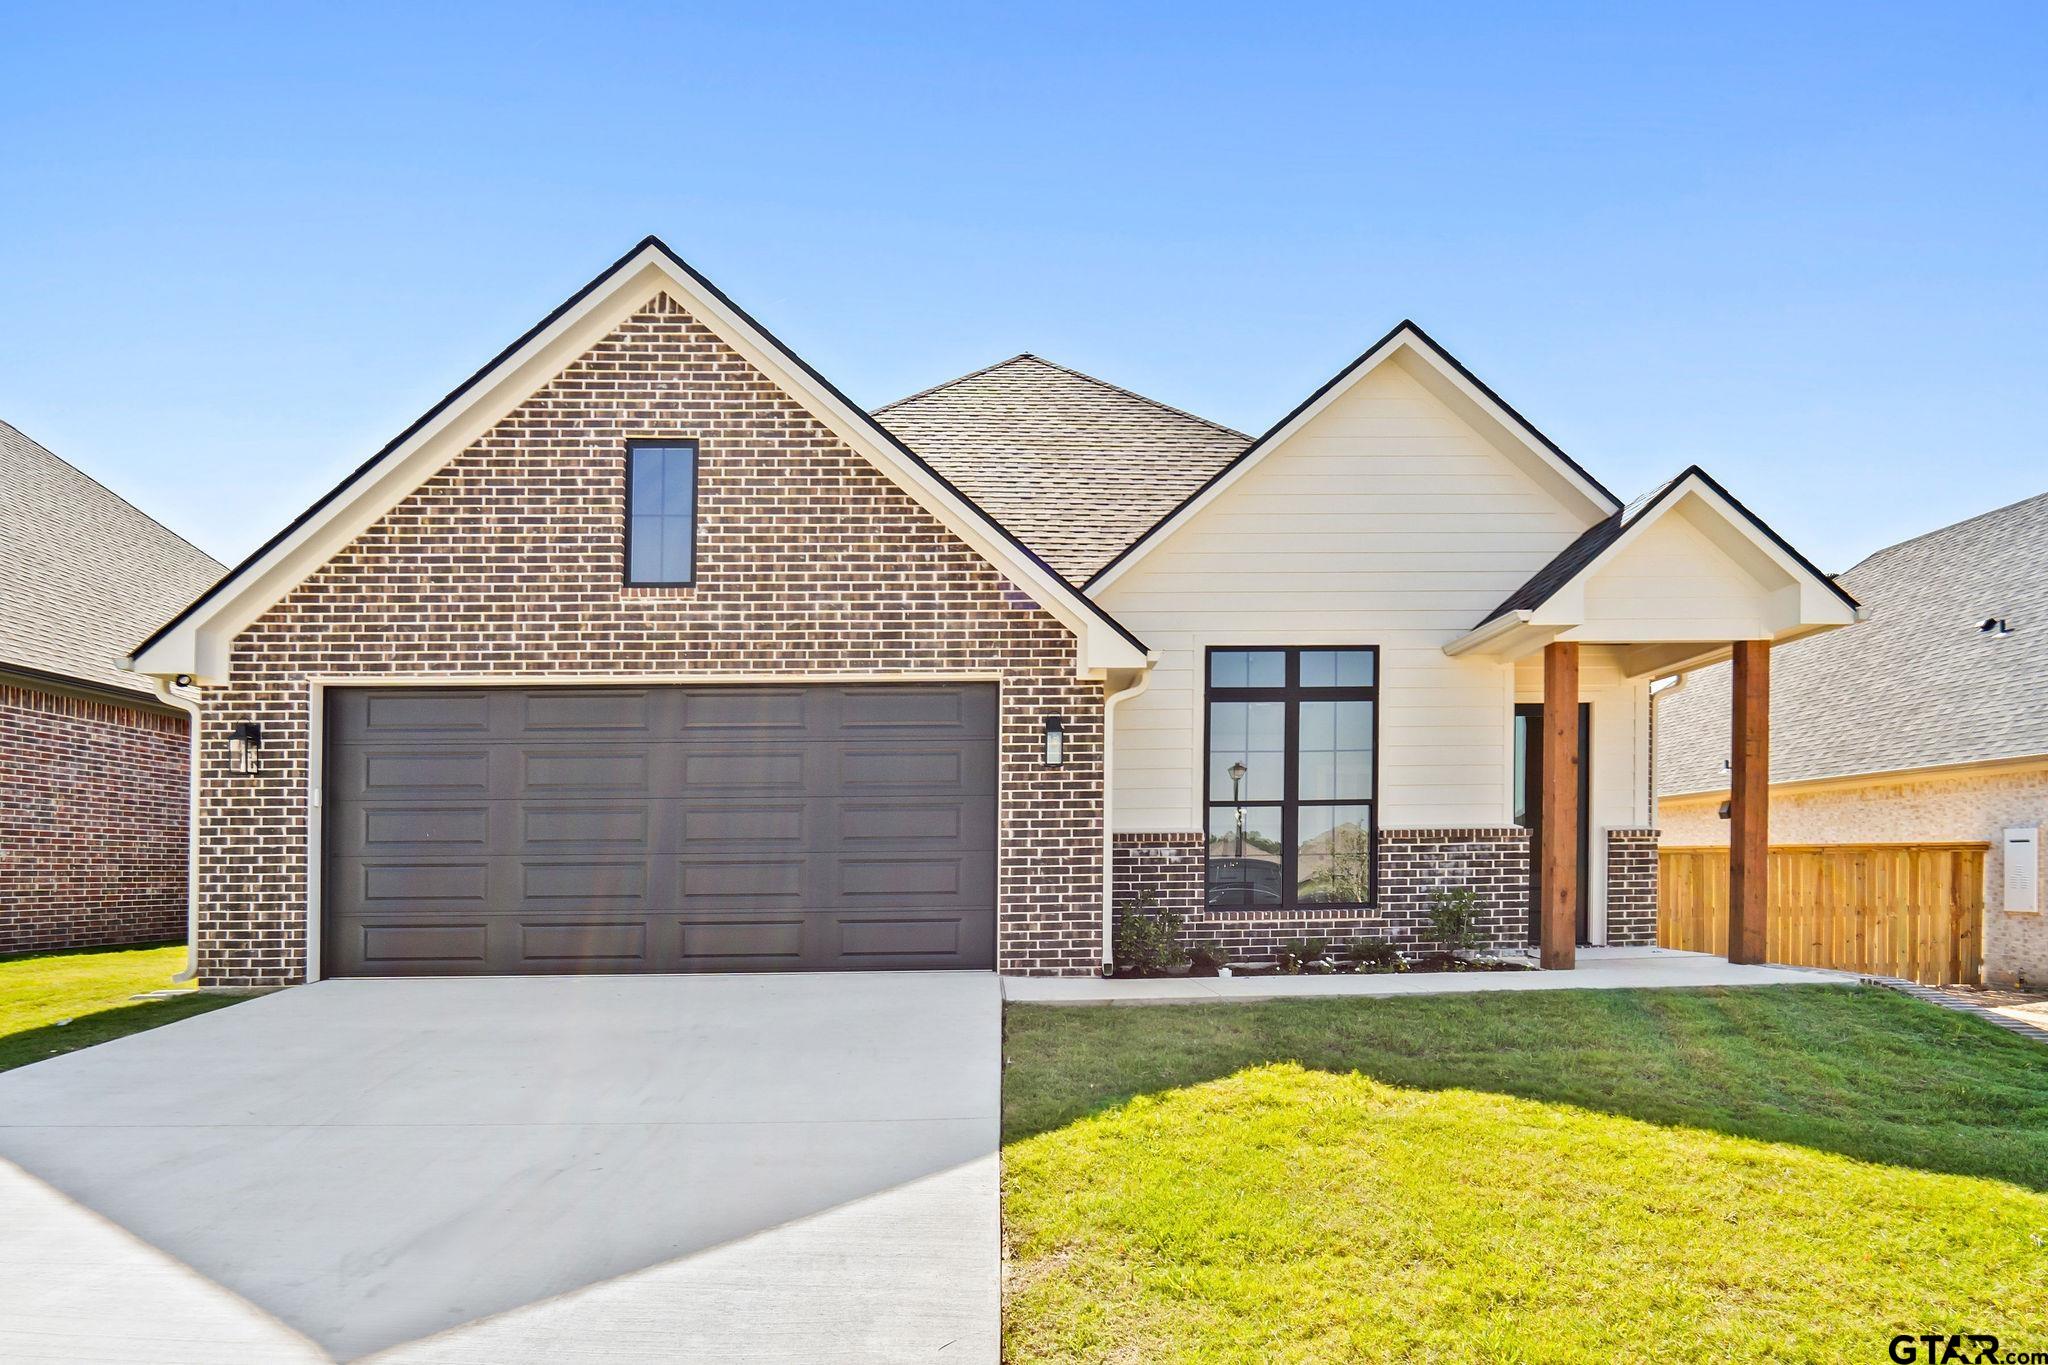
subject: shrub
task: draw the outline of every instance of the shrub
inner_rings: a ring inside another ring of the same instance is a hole
[[[1231,965],[1233,958],[1230,950],[1223,945],[1212,941],[1195,944],[1191,950],[1191,967],[1194,974],[1206,976],[1216,975],[1222,969]]]
[[[1373,939],[1361,939],[1350,942],[1345,951],[1345,959],[1353,970],[1360,973],[1392,973],[1406,970],[1407,965],[1394,943]]]
[[[1145,893],[1120,906],[1114,934],[1113,953],[1120,975],[1155,975],[1186,964],[1189,957],[1178,938],[1185,917],[1170,908],[1160,906],[1151,894]]]
[[[1327,944],[1323,938],[1304,938],[1286,941],[1277,951],[1277,967],[1282,974],[1301,974],[1305,972],[1328,971],[1330,966],[1324,960]]]
[[[1429,916],[1433,938],[1443,946],[1444,950],[1454,956],[1478,949],[1483,942],[1478,921],[1478,899],[1475,891],[1467,887],[1437,889],[1431,896]]]

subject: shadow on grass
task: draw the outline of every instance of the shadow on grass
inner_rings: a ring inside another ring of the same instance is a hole
[[[1973,1019],[1872,987],[1797,986],[1735,989],[1574,991],[1106,1008],[1010,1006],[1005,1015],[1004,1141],[1044,1132],[1143,1095],[1199,1084],[1263,1063],[1289,1061],[1323,1071],[1363,1074],[1396,1086],[1497,1092],[1651,1122],[1808,1147],[1879,1163],[2004,1180],[2048,1191],[2048,1048]]]
[[[44,1025],[0,1036],[0,1072],[33,1063],[238,1003],[243,997],[194,993],[173,998],[133,1003],[81,1015],[64,1024]]]

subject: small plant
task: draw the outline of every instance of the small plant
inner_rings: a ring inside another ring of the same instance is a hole
[[[1200,976],[1216,976],[1231,965],[1233,958],[1231,951],[1222,944],[1211,941],[1195,944],[1190,951],[1191,973]]]
[[[1276,964],[1282,974],[1295,975],[1307,972],[1328,972],[1329,964],[1324,960],[1328,944],[1321,938],[1303,938],[1286,941],[1277,949]]]
[[[1483,940],[1478,921],[1478,894],[1469,887],[1444,887],[1432,893],[1429,912],[1432,936],[1453,959],[1474,951],[1482,945]]]
[[[1178,939],[1185,917],[1168,907],[1162,907],[1149,892],[1124,903],[1120,908],[1114,932],[1113,951],[1119,975],[1158,975],[1187,964],[1189,955]]]
[[[1352,971],[1367,974],[1395,973],[1407,970],[1406,962],[1393,942],[1373,939],[1357,939],[1348,944],[1345,950],[1345,960]]]

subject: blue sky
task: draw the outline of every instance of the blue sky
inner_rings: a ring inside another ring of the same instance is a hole
[[[8,7],[0,144],[0,414],[224,559],[237,559],[643,234],[658,233],[854,397],[871,405],[1029,349],[1247,430],[1261,430],[1399,318],[1410,315],[1624,497],[1698,461],[1831,570],[1883,544],[2048,489],[2048,24],[2042,6],[1039,5],[1023,6],[458,6]]]

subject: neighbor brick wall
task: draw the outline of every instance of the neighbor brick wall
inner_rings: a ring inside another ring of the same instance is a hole
[[[2003,829],[2033,825],[2048,829],[2048,764],[1975,773],[1939,774],[1826,788],[1772,789],[1769,816],[1771,842],[1812,844],[1983,841],[1990,845],[1985,868],[1987,907],[1983,932],[1984,971],[1987,983],[2048,985],[2048,912],[2007,912],[1996,906],[2003,883]],[[1717,816],[1725,792],[1708,795],[1659,798],[1658,816],[1666,846],[1727,846],[1729,822]],[[2043,855],[2036,883],[2048,887],[2048,855]]]
[[[0,953],[183,939],[186,931],[187,739],[184,717],[0,683]]]
[[[1440,888],[1470,887],[1478,894],[1486,944],[1498,948],[1522,948],[1528,938],[1528,831],[1519,827],[1396,829],[1379,831],[1379,907],[1363,912],[1351,909],[1276,911],[1207,909],[1203,889],[1203,837],[1197,833],[1115,835],[1116,902],[1119,908],[1144,892],[1188,917],[1182,937],[1185,943],[1214,942],[1229,948],[1236,960],[1268,962],[1281,944],[1293,938],[1322,937],[1336,944],[1361,937],[1390,940],[1417,952],[1437,946],[1429,938],[1428,913],[1431,895]]]
[[[1654,946],[1657,940],[1659,830],[1640,828],[1611,828],[1606,831],[1606,868],[1607,946]]]
[[[998,672],[1002,681],[999,968],[1018,972],[1091,972],[1100,956],[1102,688],[1073,679],[1075,644],[1063,626],[665,295],[637,314],[423,485],[237,637],[232,685],[205,696],[200,977],[208,985],[276,985],[304,979],[308,678],[403,672],[675,674]],[[621,588],[625,444],[630,437],[692,437],[700,443],[697,584],[683,588]],[[252,777],[226,772],[226,733],[241,720],[264,725],[264,771]],[[1041,764],[1041,722],[1047,713],[1067,719],[1067,762],[1055,770]]]

